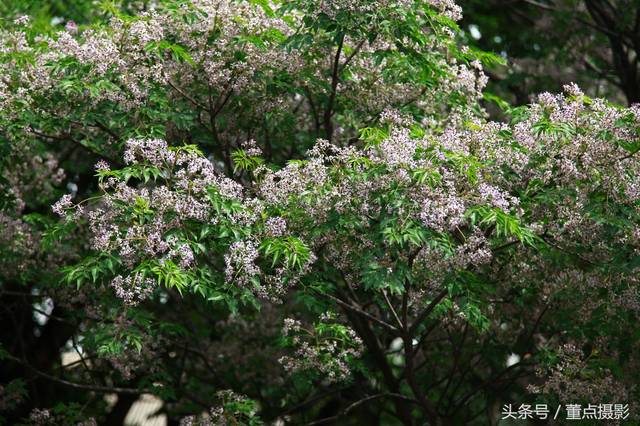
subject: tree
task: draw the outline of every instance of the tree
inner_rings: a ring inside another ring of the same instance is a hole
[[[490,122],[480,104],[486,79],[483,68],[501,61],[496,56],[461,45],[456,37],[461,10],[452,1],[243,2],[164,1],[154,9],[135,13],[110,5],[95,23],[40,30],[21,16],[1,34],[0,127],[3,153],[2,320],[10,326],[1,331],[4,422],[11,424],[120,424],[132,403],[144,392],[159,396],[171,424],[255,424],[278,421],[288,424],[484,424],[498,420],[503,404],[632,403],[638,399],[637,267],[639,258],[638,111],[588,97],[572,84],[560,95],[541,94],[530,106],[514,108],[498,100],[509,122]],[[78,353],[78,362],[61,366],[59,355],[65,348]],[[118,394],[115,405],[107,406],[103,394]]]

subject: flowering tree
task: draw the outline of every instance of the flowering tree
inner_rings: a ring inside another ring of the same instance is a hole
[[[531,106],[513,108],[499,101],[509,122],[490,122],[480,104],[486,79],[482,67],[500,59],[458,44],[456,36],[461,9],[450,0],[266,1],[173,0],[131,15],[108,3],[96,24],[37,29],[23,16],[0,32],[0,148],[2,152],[1,316],[3,321],[0,402],[7,424],[121,424],[132,403],[145,392],[158,396],[171,424],[425,424],[436,425],[483,424],[497,420],[502,404],[628,403],[638,400],[638,268],[640,264],[640,163],[635,156],[639,149],[640,109],[619,107],[585,95],[573,84],[561,95],[541,94]],[[76,352],[76,362],[60,364],[61,352]],[[106,404],[103,394],[116,394],[116,403]]]

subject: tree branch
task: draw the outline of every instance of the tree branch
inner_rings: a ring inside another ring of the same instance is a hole
[[[23,365],[37,375],[49,380],[73,388],[102,393],[136,394],[137,395],[145,393],[151,393],[151,391],[144,389],[137,389],[120,387],[112,386],[114,387],[107,386],[89,385],[73,382],[58,378],[37,369],[25,361],[9,354],[4,356],[5,357]]]
[[[328,294],[319,294],[329,298],[337,303],[341,306],[361,316],[370,320],[392,332],[397,335],[398,329],[392,325],[372,315],[356,306],[350,304],[332,295]]]
[[[331,141],[333,136],[333,125],[332,121],[333,111],[339,78],[340,62],[340,57],[344,43],[345,34],[341,34],[334,59],[333,64],[333,69],[331,79],[331,89],[326,108],[324,112],[324,122],[325,132],[328,140]]]
[[[409,333],[413,334],[419,326],[429,315],[443,299],[447,296],[448,292],[447,287],[439,292],[433,301],[418,315],[413,323],[409,328]]]

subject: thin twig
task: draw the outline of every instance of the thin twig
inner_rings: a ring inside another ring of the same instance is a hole
[[[417,317],[414,322],[409,329],[409,333],[412,334],[419,326],[429,315],[436,307],[448,294],[448,288],[444,288],[434,299]]]
[[[207,112],[208,108],[202,104],[185,92],[183,91],[174,84],[173,83],[170,79],[167,79],[167,83],[175,90],[181,95],[194,105],[203,110]]]
[[[398,329],[392,325],[380,319],[357,307],[345,302],[338,298],[329,294],[324,294],[320,293],[324,296],[329,298],[345,308],[366,318],[374,322],[395,333],[398,333]]]
[[[400,328],[403,328],[403,324],[393,306],[390,301],[388,297],[385,289],[383,289],[382,292],[387,305],[391,311],[398,324]]]
[[[111,393],[128,394],[139,395],[145,393],[151,393],[151,390],[141,389],[135,389],[131,388],[90,385],[72,382],[62,379],[56,377],[37,369],[25,361],[11,355],[5,355],[5,357],[21,364],[37,375],[57,383],[73,388],[96,392],[103,393]]]
[[[346,415],[351,411],[361,405],[372,400],[378,399],[384,397],[392,397],[405,400],[415,403],[417,402],[412,398],[410,398],[401,394],[393,393],[382,393],[380,394],[372,395],[364,398],[355,402],[351,404],[342,411],[336,415],[318,420],[307,424],[306,426],[313,426],[327,423],[339,420],[342,417]]]

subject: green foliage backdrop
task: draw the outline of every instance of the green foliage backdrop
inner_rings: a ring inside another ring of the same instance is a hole
[[[0,316],[0,423],[39,425],[119,425],[141,394],[156,395],[169,424],[235,425],[282,424],[476,425],[499,424],[507,407],[551,407],[593,404],[612,419],[638,416],[640,217],[640,109],[626,90],[629,108],[599,97],[592,96],[597,85],[564,84],[561,94],[530,93],[526,83],[537,76],[513,67],[509,54],[468,35],[469,24],[509,41],[516,40],[500,14],[468,1],[472,14],[462,20],[462,8],[451,0],[317,1],[166,0],[153,2],[8,2],[0,6]],[[562,2],[529,5],[566,17]],[[530,32],[513,42],[514,56],[533,36]],[[536,54],[544,66],[552,62],[549,45]],[[585,2],[592,16],[574,15],[578,23],[601,15]]]

